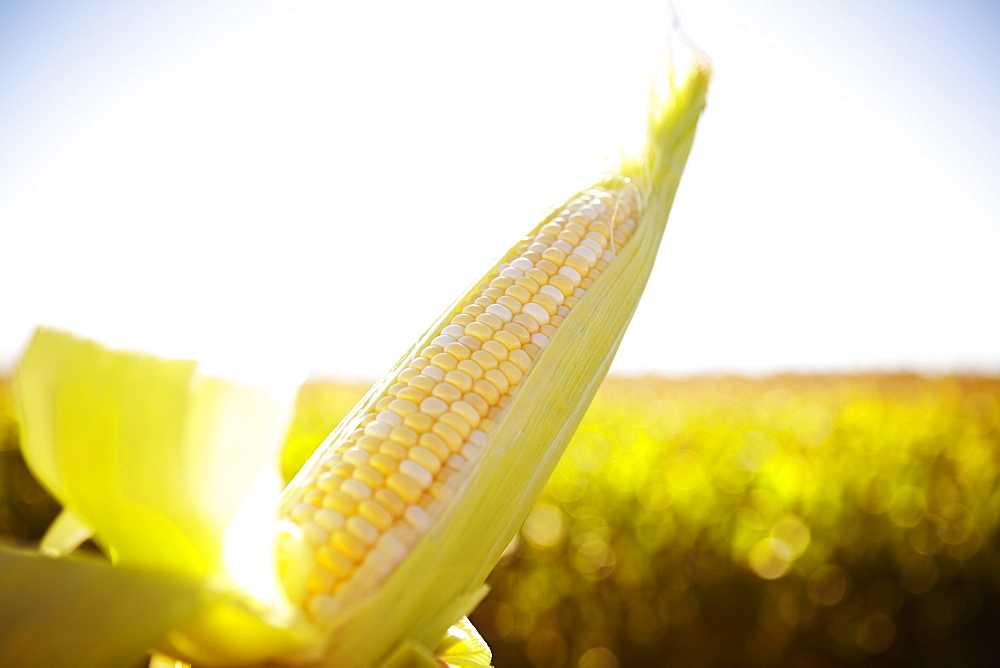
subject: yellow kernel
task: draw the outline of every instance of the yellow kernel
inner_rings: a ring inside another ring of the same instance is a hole
[[[425,374],[419,374],[409,381],[409,384],[413,387],[425,393],[429,393],[436,383],[434,379]]]
[[[380,531],[385,531],[390,527],[393,521],[392,515],[379,503],[373,499],[368,499],[359,503],[358,508],[358,515],[369,522]]]
[[[468,392],[472,386],[473,380],[467,373],[457,368],[456,370],[450,371],[445,375],[445,382],[457,387],[462,392]]]
[[[433,396],[449,404],[456,400],[460,399],[462,393],[460,389],[453,385],[447,382],[442,382],[437,384],[432,392]]]
[[[560,266],[565,263],[566,255],[564,252],[557,248],[550,247],[543,252],[542,255],[543,261],[548,261],[555,265]]]
[[[522,349],[532,360],[536,357],[541,350],[539,346],[533,342],[524,345]]]
[[[497,302],[497,305],[505,307],[510,312],[512,316],[520,311],[522,304],[522,302],[515,298],[504,294]]]
[[[431,360],[431,365],[445,371],[451,370],[457,367],[458,360],[450,354],[442,352],[434,356]]]
[[[506,323],[502,331],[511,333],[516,337],[521,345],[530,342],[530,334],[524,327],[524,326],[516,322]]]
[[[438,421],[431,431],[441,437],[452,452],[458,451],[461,447],[463,443],[463,438],[454,428],[443,422]]]
[[[433,419],[425,413],[421,412],[417,412],[406,417],[403,421],[404,426],[408,427],[415,431],[419,434],[428,431],[432,425]]]
[[[429,365],[429,360],[425,358],[419,357],[410,362],[410,366],[416,369],[421,370]]]
[[[423,399],[426,395],[424,391],[412,386],[406,386],[395,394],[397,398],[417,403]]]
[[[555,315],[558,308],[558,305],[553,298],[546,294],[540,292],[533,297],[531,301],[539,305],[547,311],[550,316]]]
[[[494,330],[483,322],[475,321],[466,326],[465,330],[468,335],[477,339],[481,342],[491,339]]]
[[[457,413],[453,411],[449,411],[439,418],[440,423],[446,424],[457,432],[463,441],[467,438],[473,427],[463,418]],[[478,425],[478,418],[476,422]]]
[[[433,475],[439,471],[442,465],[442,460],[429,450],[421,446],[418,446],[411,449],[408,457],[417,463]]]
[[[496,369],[485,372],[484,379],[494,385],[501,396],[509,391],[510,385],[505,374]]]
[[[553,262],[544,259],[538,263],[537,263],[536,267],[545,273],[549,277],[558,273],[559,269],[559,265]]]
[[[370,453],[377,452],[384,439],[373,435],[367,435],[360,438],[356,443],[356,447]],[[386,429],[387,432],[390,430]]]
[[[490,408],[484,398],[474,392],[471,391],[464,394],[462,400],[474,408],[481,419],[486,416]]]
[[[503,322],[500,318],[493,314],[484,312],[483,314],[477,317],[477,322],[487,325],[494,332],[502,328]]]
[[[488,418],[483,420],[480,424],[480,430],[488,434],[492,429],[494,425],[494,420]]]
[[[579,287],[584,290],[589,289],[593,283],[593,279],[587,277],[581,279]]]
[[[448,404],[438,397],[430,396],[421,403],[421,411],[433,418],[436,418],[443,413],[448,410]]]
[[[356,505],[355,499],[341,491],[335,491],[327,494],[324,498],[322,507],[339,512],[346,516],[351,514],[355,511]]]
[[[527,353],[522,349],[517,349],[510,352],[509,360],[515,364],[520,369],[522,373],[526,372],[530,366],[531,360]]]
[[[443,439],[435,433],[430,432],[421,435],[420,442],[420,446],[432,453],[440,460],[444,460],[450,455],[450,449]]]
[[[484,378],[483,380],[479,380],[474,383],[474,392],[479,395],[491,406],[495,405],[499,399],[500,395],[495,385]]]
[[[456,342],[448,344],[445,348],[445,352],[450,355],[456,360],[455,364],[457,367],[457,361],[468,359],[471,354],[471,350],[462,344]],[[442,366],[446,371],[451,370]]]
[[[530,300],[532,294],[524,287],[520,285],[513,285],[505,290],[505,295],[513,298],[522,304]]]
[[[412,504],[418,501],[423,491],[413,478],[401,472],[397,472],[388,477],[386,483],[387,487],[394,492],[407,504]]]
[[[377,453],[372,455],[369,461],[370,466],[383,475],[388,475],[396,471],[398,464],[397,460],[383,453]]]
[[[514,318],[514,322],[524,327],[529,334],[533,334],[539,332],[539,325],[536,319],[524,313],[522,313]]]
[[[530,294],[534,294],[539,290],[540,286],[539,282],[532,276],[527,275],[518,279],[515,284],[525,289]],[[533,271],[538,271],[544,276],[544,272],[540,272],[540,270],[529,270],[529,274]],[[543,279],[541,284],[545,284],[548,280],[544,277]]]
[[[374,499],[396,519],[404,512],[406,505],[405,503],[396,492],[388,488],[381,488],[375,492]]]
[[[417,404],[412,401],[397,399],[391,402],[388,406],[388,410],[401,417],[403,417],[418,410]]]
[[[366,554],[366,550],[364,544],[355,537],[345,532],[336,532],[332,537],[330,541],[331,546],[348,559],[355,564],[360,562]]]
[[[405,384],[400,382],[396,382],[389,386],[390,387],[386,390],[386,394],[396,396],[397,392],[407,386]]]
[[[316,552],[316,557],[317,561],[325,570],[342,579],[353,570],[353,565],[352,561],[339,551],[327,545],[318,548]]]
[[[565,228],[558,236],[558,240],[565,242],[573,246],[578,245],[580,241],[580,237],[575,233]]]
[[[493,303],[493,300],[486,297],[480,297],[474,299],[474,304],[484,309]]]
[[[554,221],[548,223],[542,227],[543,228],[539,231],[543,234],[555,236],[561,232],[564,227],[560,224]]]
[[[330,472],[326,472],[317,477],[315,484],[317,488],[323,492],[332,492],[338,490],[343,481],[341,477]]]
[[[443,347],[436,345],[429,345],[422,350],[419,356],[420,357],[430,360],[437,354],[441,353],[443,351]]]
[[[386,441],[381,444],[379,451],[380,453],[388,456],[398,461],[406,457],[406,448],[399,444],[390,441]]]
[[[481,350],[474,352],[470,359],[485,371],[491,369],[498,367],[498,360],[491,354],[485,350]]]
[[[541,327],[540,332],[541,333],[550,339],[554,336],[556,332],[556,328],[550,324],[549,325],[545,325]]]
[[[403,425],[391,429],[389,437],[390,440],[399,444],[405,447],[409,447],[415,445],[417,441],[418,433],[413,428]],[[412,415],[421,415],[421,413],[415,413]]]
[[[470,425],[470,430],[479,424],[481,417],[476,409],[464,400],[455,401],[451,406],[451,411],[461,417],[464,421]],[[444,416],[441,417],[443,421]]]
[[[464,327],[473,321],[473,317],[464,313],[460,313],[452,318],[452,324],[458,325]]]
[[[484,313],[484,308],[478,305],[474,304],[468,304],[463,308],[462,312],[474,318],[478,317],[480,314]]]
[[[497,288],[504,290],[512,284],[511,279],[503,276],[496,276],[489,282],[489,286]]]
[[[486,289],[482,292],[482,296],[486,297],[490,299],[495,302],[499,297],[503,295],[503,291],[498,288],[491,287]]]
[[[433,480],[432,474],[415,461],[411,459],[407,459],[400,463],[400,473],[410,477],[422,490],[429,486]]]
[[[388,405],[394,400],[394,397],[388,396],[382,396],[376,403],[374,407],[377,412],[380,412],[387,409]]]
[[[525,274],[526,277],[534,281],[536,285],[540,287],[548,282],[550,274],[536,265],[536,267],[529,270]],[[554,266],[550,263],[546,262],[546,266]],[[538,287],[531,292],[537,292]]]
[[[471,378],[473,382],[482,377],[483,371],[482,367],[470,358],[470,360],[464,360],[460,362],[455,372],[460,372],[464,373]]]
[[[523,373],[516,365],[509,361],[505,361],[500,364],[499,369],[506,377],[511,386],[515,385],[520,382],[521,378],[523,377]]]
[[[315,508],[319,508],[322,504],[325,493],[317,489],[313,489],[306,493],[301,502]]]
[[[507,359],[508,355],[508,349],[496,340],[492,340],[483,344],[482,351],[488,353],[495,358],[499,362]]]
[[[330,472],[344,479],[349,478],[353,473],[354,467],[350,464],[342,461],[330,467]]]
[[[520,348],[521,344],[517,337],[509,332],[505,331],[499,331],[494,336],[494,340],[502,344],[506,348],[508,352]]]

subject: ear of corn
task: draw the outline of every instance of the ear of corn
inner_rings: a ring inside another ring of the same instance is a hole
[[[431,648],[452,621],[472,609],[483,594],[482,583],[531,508],[609,367],[648,277],[704,101],[709,69],[701,63],[655,107],[646,154],[622,165],[620,173],[571,198],[514,248],[440,319],[324,443],[287,488],[281,511],[292,527],[284,543],[285,580],[290,593],[328,637],[324,666],[373,666],[407,646]]]
[[[489,650],[462,617],[483,597],[485,578],[530,510],[609,367],[649,275],[705,98],[709,68],[698,62],[654,106],[646,152],[622,163],[616,173],[571,197],[511,250],[442,316],[330,436],[290,484],[278,504],[268,488],[277,469],[273,450],[281,440],[287,414],[245,387],[198,375],[194,364],[110,351],[60,333],[41,330],[25,354],[18,377],[26,457],[38,476],[68,509],[44,543],[51,553],[66,554],[91,532],[117,565],[194,577],[205,590],[199,609],[162,638],[158,646],[169,655],[200,665],[251,665],[269,660],[343,667],[434,665],[440,655],[459,665],[488,665]],[[279,531],[271,519],[279,505]]]

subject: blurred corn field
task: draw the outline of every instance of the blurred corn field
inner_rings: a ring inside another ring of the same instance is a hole
[[[1000,665],[1000,648],[993,638],[1000,625],[1000,561],[997,526],[1000,521],[1000,378],[875,375],[746,378],[640,379],[611,378],[604,384],[541,499],[490,579],[491,593],[471,617],[493,648],[495,665],[546,667],[687,666]],[[58,508],[28,475],[18,452],[16,420],[9,382],[0,383],[0,539],[25,544],[38,539]],[[289,477],[366,390],[365,386],[313,381],[303,387],[282,465]]]

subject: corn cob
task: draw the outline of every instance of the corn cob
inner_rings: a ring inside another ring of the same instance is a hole
[[[344,439],[329,445],[286,503],[284,516],[297,527],[311,552],[306,586],[299,585],[299,603],[317,622],[329,619],[339,611],[338,596],[348,600],[373,592],[438,516],[442,506],[457,491],[491,435],[493,425],[501,417],[522,380],[570,312],[633,236],[638,212],[635,193],[624,187],[591,189],[575,197],[543,223],[500,264],[479,289],[460,302],[459,308],[423,349],[410,356]]]

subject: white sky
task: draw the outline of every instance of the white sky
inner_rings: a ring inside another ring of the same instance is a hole
[[[534,225],[545,208],[590,182],[617,145],[628,144],[644,114],[645,77],[670,22],[664,2],[201,3],[189,2],[6,2],[0,8],[0,367],[11,364],[37,324],[57,324],[122,345],[349,377],[375,378],[501,252]],[[686,33],[712,58],[717,75],[650,285],[615,363],[617,372],[681,373],[885,369],[1000,371],[1000,126],[994,117],[1000,105],[1000,10],[991,2],[878,1],[676,0]]]

